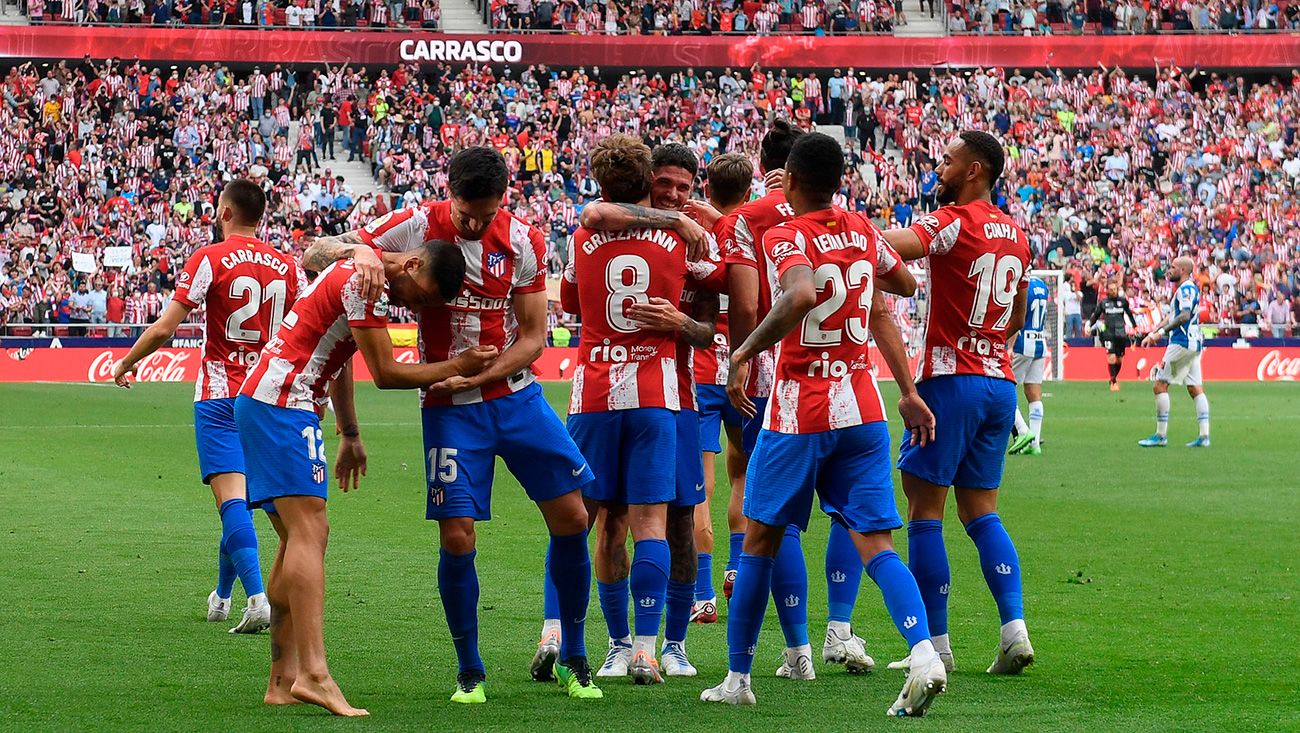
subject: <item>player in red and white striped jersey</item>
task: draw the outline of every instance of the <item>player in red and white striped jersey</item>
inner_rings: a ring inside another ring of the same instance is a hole
[[[767,316],[732,354],[731,382],[744,377],[739,366],[776,343],[776,384],[753,456],[744,508],[749,521],[731,604],[729,623],[730,670],[723,683],[702,693],[703,701],[754,704],[749,674],[780,548],[790,536],[789,525],[806,529],[814,493],[833,521],[850,535],[860,559],[885,596],[886,606],[912,651],[915,662],[889,715],[922,715],[946,684],[944,667],[920,622],[926,614],[915,580],[893,550],[891,532],[902,524],[894,500],[889,434],[868,351],[868,338],[873,336],[903,391],[898,407],[915,440],[927,444],[933,435],[934,419],[908,375],[905,348],[890,315],[883,310],[877,283],[890,280],[892,289],[914,292],[915,282],[867,218],[834,208],[831,201],[845,173],[841,146],[827,135],[813,133],[800,137],[789,152],[784,186],[788,200],[800,216],[768,230],[762,241],[775,298]]]
[[[886,232],[886,236],[906,260],[925,258],[934,292],[944,294],[930,303],[924,346],[915,372],[919,391],[945,428],[943,441],[926,446],[902,445],[898,464],[909,503],[909,561],[919,577],[936,646],[950,668],[952,663],[947,624],[948,561],[941,532],[948,489],[955,486],[959,515],[975,545],[1002,622],[1001,641],[990,674],[1017,674],[1035,658],[1025,625],[1018,554],[997,513],[997,497],[1016,406],[1015,384],[1007,341],[1024,325],[1031,253],[1025,235],[1013,220],[992,203],[992,188],[1004,169],[1005,154],[999,140],[985,132],[966,130],[952,138],[937,169],[940,179],[936,197],[942,206],[909,228]]]
[[[270,610],[263,587],[254,530],[246,503],[245,463],[234,427],[234,400],[248,368],[278,327],[286,309],[296,298],[303,277],[293,260],[254,238],[266,204],[262,189],[250,180],[238,179],[225,186],[215,213],[219,228],[228,238],[195,251],[178,278],[177,293],[162,316],[144,331],[126,356],[114,368],[116,384],[127,388],[138,363],[168,342],[193,309],[206,304],[205,343],[195,391],[194,421],[201,479],[212,487],[223,529],[219,552],[218,585],[208,599],[208,619],[214,622],[227,619],[234,579],[238,575],[249,598],[237,632],[255,633],[269,626]],[[158,293],[149,293],[144,305],[156,302]]]
[[[579,490],[594,479],[590,467],[545,399],[531,366],[545,346],[547,311],[544,264],[546,249],[540,232],[501,209],[510,176],[504,158],[494,148],[474,147],[458,151],[448,165],[450,200],[395,211],[352,233],[318,240],[304,255],[304,267],[312,270],[339,258],[355,256],[365,287],[372,289],[384,279],[375,267],[375,250],[402,252],[435,238],[453,242],[464,252],[467,265],[466,288],[447,305],[419,311],[421,359],[430,362],[451,358],[476,345],[498,347],[502,356],[489,368],[474,377],[452,378],[425,392],[422,413],[427,473],[426,519],[438,520],[441,545],[439,583],[448,623],[456,643],[459,671],[454,701],[470,703],[484,700],[485,666],[478,653],[474,522],[491,519],[490,503],[496,457],[502,457],[541,511],[551,535],[546,574],[556,587],[559,608],[547,617],[561,619],[563,641],[555,656],[537,662],[532,674],[542,680],[558,674],[571,697],[598,697],[587,666],[583,630],[590,586],[590,566],[586,540],[588,516]]]
[[[324,557],[328,534],[325,448],[316,409],[324,404],[329,387],[341,437],[335,473],[344,492],[356,486],[367,465],[357,423],[349,360],[359,350],[380,389],[422,388],[450,378],[478,373],[498,356],[495,347],[476,347],[438,364],[404,364],[396,362],[387,328],[390,302],[409,307],[432,306],[458,294],[466,274],[463,253],[451,243],[433,241],[412,252],[385,253],[382,262],[387,284],[378,300],[368,300],[352,261],[331,264],[304,292],[264,350],[236,400],[235,418],[248,467],[248,503],[266,509],[279,536],[279,547],[268,590],[278,620],[272,631],[272,662],[265,700],[268,704],[313,703],[345,717],[367,715],[365,710],[350,705],[328,672],[323,636]]]

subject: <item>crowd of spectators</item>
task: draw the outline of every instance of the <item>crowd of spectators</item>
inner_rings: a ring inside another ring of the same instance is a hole
[[[553,69],[439,65],[373,69],[328,65],[308,71],[277,67],[236,74],[221,64],[162,72],[137,63],[88,61],[42,69],[30,64],[12,68],[4,81],[0,144],[0,319],[31,322],[88,320],[146,323],[168,298],[175,273],[193,248],[210,241],[212,206],[224,180],[241,175],[261,181],[271,200],[262,237],[289,252],[311,237],[352,229],[384,211],[447,196],[446,161],[462,146],[491,145],[502,151],[514,173],[505,208],[543,229],[553,252],[548,266],[557,273],[583,205],[600,194],[586,157],[595,142],[616,131],[638,134],[650,144],[681,140],[705,162],[725,151],[752,155],[771,118],[786,117],[803,126],[843,125],[850,167],[836,204],[868,213],[881,227],[903,226],[937,205],[935,164],[955,130],[972,127],[992,129],[1008,147],[1008,165],[998,189],[999,204],[1026,230],[1039,266],[1064,270],[1084,294],[1120,278],[1138,308],[1157,314],[1170,289],[1164,274],[1171,257],[1186,251],[1200,261],[1207,323],[1229,322],[1269,331],[1279,296],[1298,310],[1300,278],[1300,75],[1254,81],[1170,67],[1138,75],[1101,67],[1090,72],[970,70],[868,76],[850,68],[823,75],[764,69],[607,74],[596,68]],[[357,196],[327,166],[344,155],[367,162],[385,194]],[[103,267],[105,246],[131,246],[130,267]],[[94,274],[76,271],[73,253],[98,257]]]
[[[21,0],[32,24],[58,23],[83,25],[88,24],[174,26],[186,25],[243,28],[274,27],[278,29],[395,28],[438,29],[441,22],[441,0]]]
[[[493,29],[518,32],[537,31],[555,31],[582,34],[630,35],[737,34],[791,34],[830,35],[856,33],[892,33],[896,22],[902,22],[902,3],[889,0],[755,0],[643,0],[639,3],[595,0],[490,0],[489,13]]]
[[[1097,33],[1106,35],[1119,34],[1196,33],[1293,30],[1300,29],[1300,3],[1289,0],[1076,0],[956,0],[950,7],[947,22],[949,33],[1010,34],[1036,35]]]

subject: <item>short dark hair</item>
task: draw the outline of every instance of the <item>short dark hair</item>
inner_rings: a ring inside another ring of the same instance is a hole
[[[266,197],[260,186],[249,179],[241,178],[230,181],[224,188],[221,195],[233,211],[240,224],[246,226],[255,226],[261,221],[266,207]]]
[[[763,137],[760,144],[760,164],[764,171],[768,172],[784,168],[792,145],[798,136],[805,134],[803,130],[790,124],[788,120],[779,118],[773,121],[771,128]]]
[[[694,176],[698,175],[699,163],[697,156],[686,146],[680,143],[665,143],[654,148],[651,159],[652,170],[667,166],[673,166],[681,168]]]
[[[843,153],[838,142],[829,136],[821,133],[808,133],[797,138],[791,147],[785,166],[786,174],[796,179],[799,187],[823,201],[829,201],[841,186],[845,166]]]
[[[509,170],[503,155],[491,147],[476,146],[463,149],[455,154],[451,159],[448,166],[449,191],[453,196],[469,202],[490,198],[500,199],[506,192],[509,181]]]
[[[986,168],[988,172],[988,184],[991,189],[1002,174],[1005,166],[1005,152],[999,140],[987,132],[975,130],[966,130],[959,133],[959,137],[972,153]]]
[[[445,301],[451,301],[458,296],[463,286],[466,273],[466,261],[463,251],[455,244],[441,240],[432,240],[424,243],[422,254],[425,274],[435,282],[441,295]]]
[[[634,203],[645,198],[650,193],[652,168],[650,150],[640,139],[624,134],[613,134],[600,141],[595,147],[591,155],[591,169],[608,201],[619,203]]]
[[[753,178],[753,166],[748,157],[738,153],[727,153],[716,157],[709,163],[706,172],[710,193],[718,204],[726,206],[738,203],[751,187]]]

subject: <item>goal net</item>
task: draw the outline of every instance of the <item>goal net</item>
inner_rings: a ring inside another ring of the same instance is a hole
[[[1048,288],[1050,296],[1045,305],[1046,310],[1043,316],[1047,359],[1045,379],[1060,380],[1064,378],[1063,342],[1061,337],[1065,330],[1065,320],[1060,299],[1061,290],[1064,286],[1064,270],[1033,270],[1032,275],[1042,280]],[[922,268],[913,269],[918,285],[917,291],[913,297],[905,298],[885,294],[885,300],[901,330],[910,358],[916,357],[924,342],[926,318],[931,294],[927,274]]]

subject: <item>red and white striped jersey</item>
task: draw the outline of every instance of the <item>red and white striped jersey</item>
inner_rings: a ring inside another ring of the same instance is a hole
[[[683,288],[679,309],[689,315],[693,314],[697,297],[705,291],[719,294],[723,299],[727,290],[727,278],[725,266],[716,245],[713,241],[708,256],[700,261],[687,263],[688,276]],[[698,410],[695,398],[697,354],[705,354],[706,361],[711,353],[716,359],[716,341],[713,349],[696,349],[683,338],[678,337],[677,349],[678,389],[681,410]],[[718,370],[716,362],[712,366],[713,373]],[[711,371],[709,377],[717,379]],[[718,319],[723,319],[720,312]],[[723,352],[725,359],[728,352]]]
[[[240,394],[268,404],[289,408],[313,411],[326,401],[328,385],[357,350],[351,328],[387,328],[389,305],[387,293],[373,303],[367,301],[351,259],[330,265],[303,292],[274,335],[265,346],[255,367],[243,384]]]
[[[874,224],[859,214],[832,208],[806,214],[769,229],[762,240],[772,293],[779,297],[781,276],[795,266],[812,268],[818,303],[776,346],[775,384],[764,417],[764,429],[790,434],[823,432],[886,420],[884,406],[874,375],[868,347],[870,313],[876,276],[891,273],[903,265]]]
[[[705,279],[705,287],[719,293],[719,312],[717,318],[713,345],[706,349],[692,349],[692,356],[694,380],[698,384],[725,385],[728,378],[730,349],[728,334],[728,306],[729,302],[725,259],[719,250],[718,257],[723,259],[715,274],[710,273],[710,279]],[[732,223],[727,216],[716,221],[713,232],[716,236],[721,234],[724,227]],[[692,267],[711,264],[712,263],[693,263]]]
[[[925,260],[932,292],[945,294],[942,298],[932,298],[926,316],[925,342],[916,369],[916,381],[943,375],[969,374],[1014,380],[1007,343],[1007,329],[1016,295],[1028,285],[1030,250],[1025,234],[1009,217],[987,200],[978,200],[962,206],[949,205],[921,218],[909,228],[918,235],[929,256]]]
[[[451,221],[450,202],[430,202],[420,206],[401,209],[374,220],[359,231],[363,241],[378,250],[399,252],[414,249],[427,241],[438,240],[456,243],[465,254],[467,265],[464,289],[444,307],[426,308],[419,313],[420,356],[426,364],[449,360],[476,345],[496,346],[502,353],[515,342],[518,328],[513,296],[545,291],[546,244],[539,230],[501,209],[480,240],[464,239]],[[424,394],[423,405],[430,406],[477,403],[515,393],[537,380],[531,366],[501,380],[447,397]]]
[[[772,303],[771,290],[764,276],[766,258],[761,246],[763,235],[771,228],[794,217],[794,209],[786,201],[783,192],[776,190],[759,199],[748,202],[720,222],[720,243],[727,267],[744,266],[755,268],[759,274],[759,300],[757,306],[756,324],[765,317]],[[773,375],[771,355],[757,357],[751,367],[746,392],[750,397],[767,397],[770,393]]]
[[[687,276],[685,243],[672,231],[645,229],[611,232],[600,232],[579,228],[574,235],[569,282],[576,283],[576,307],[582,321],[578,364],[573,377],[569,414],[657,407],[678,411],[682,405],[676,334],[645,329],[625,314],[628,306],[656,297],[680,304]]]
[[[174,300],[194,309],[206,303],[206,324],[201,366],[195,388],[195,401],[230,398],[236,395],[244,381],[248,367],[256,362],[259,353],[278,329],[286,312],[306,284],[300,269],[292,258],[255,239],[236,235],[199,249],[191,256],[177,279]]]

